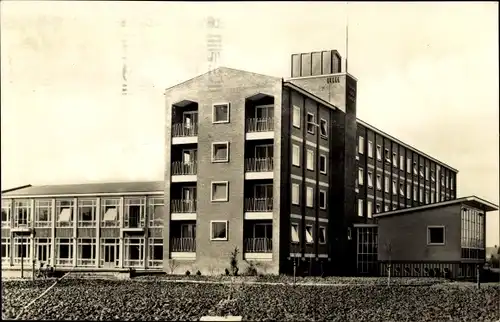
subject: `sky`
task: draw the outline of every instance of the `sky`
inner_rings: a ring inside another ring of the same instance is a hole
[[[345,25],[349,20],[349,73],[358,79],[357,113],[359,118],[459,170],[458,179],[458,197],[476,195],[499,204],[499,129],[498,2],[381,2],[251,2],[127,2],[1,1],[1,189],[27,184],[79,183],[89,181],[163,180],[164,146],[164,89],[208,71],[206,19],[211,16],[220,20],[222,41],[221,65],[279,77],[289,77],[291,53],[336,49],[346,56]],[[500,225],[498,211],[487,216],[487,246],[499,245]],[[127,58],[129,96],[122,97],[122,39],[126,37],[128,45]],[[122,19],[127,21],[126,32],[119,26]]]

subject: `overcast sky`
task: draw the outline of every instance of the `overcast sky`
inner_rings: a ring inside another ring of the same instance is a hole
[[[163,89],[207,71],[206,20],[208,16],[219,18],[222,25],[222,65],[280,77],[290,77],[290,57],[292,53],[334,49],[345,55],[345,21],[349,12],[349,72],[358,78],[358,117],[426,153],[458,169],[458,196],[477,195],[498,204],[499,186],[498,6],[497,2],[439,3],[346,3],[336,2],[253,3],[95,2],[55,2],[1,1],[1,177],[2,189],[25,184],[79,183],[89,181],[163,180],[164,118]],[[121,97],[122,61],[120,22],[123,18],[128,22],[128,77],[130,93],[126,100]],[[499,225],[498,213],[488,215],[487,245],[499,244]]]

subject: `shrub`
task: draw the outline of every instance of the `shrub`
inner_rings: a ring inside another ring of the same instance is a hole
[[[201,276],[202,275],[199,269],[196,273],[197,276]]]
[[[185,273],[186,276],[190,276],[191,274],[189,270],[188,269]]]

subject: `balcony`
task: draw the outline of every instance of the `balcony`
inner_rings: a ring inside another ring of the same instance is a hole
[[[195,259],[196,255],[196,238],[171,238],[171,259],[182,259],[186,260]]]
[[[197,162],[189,162],[177,161],[172,163],[172,182],[197,182]]]
[[[246,140],[274,139],[274,117],[268,117],[266,118],[248,118],[246,121]]]
[[[250,220],[272,219],[273,209],[273,198],[245,198],[245,219]]]
[[[176,145],[177,144],[188,144],[197,143],[198,127],[190,123],[177,123],[172,125],[172,144]]]
[[[171,220],[196,220],[196,200],[192,199],[182,199],[180,200],[172,200],[171,205]]]
[[[249,158],[245,160],[245,179],[250,180],[273,179],[273,158]]]
[[[245,259],[250,260],[272,260],[272,238],[247,238],[244,242],[244,255]]]

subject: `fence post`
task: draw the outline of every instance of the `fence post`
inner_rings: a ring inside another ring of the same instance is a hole
[[[480,289],[480,266],[478,263],[476,266],[476,272],[477,284],[477,288]]]

